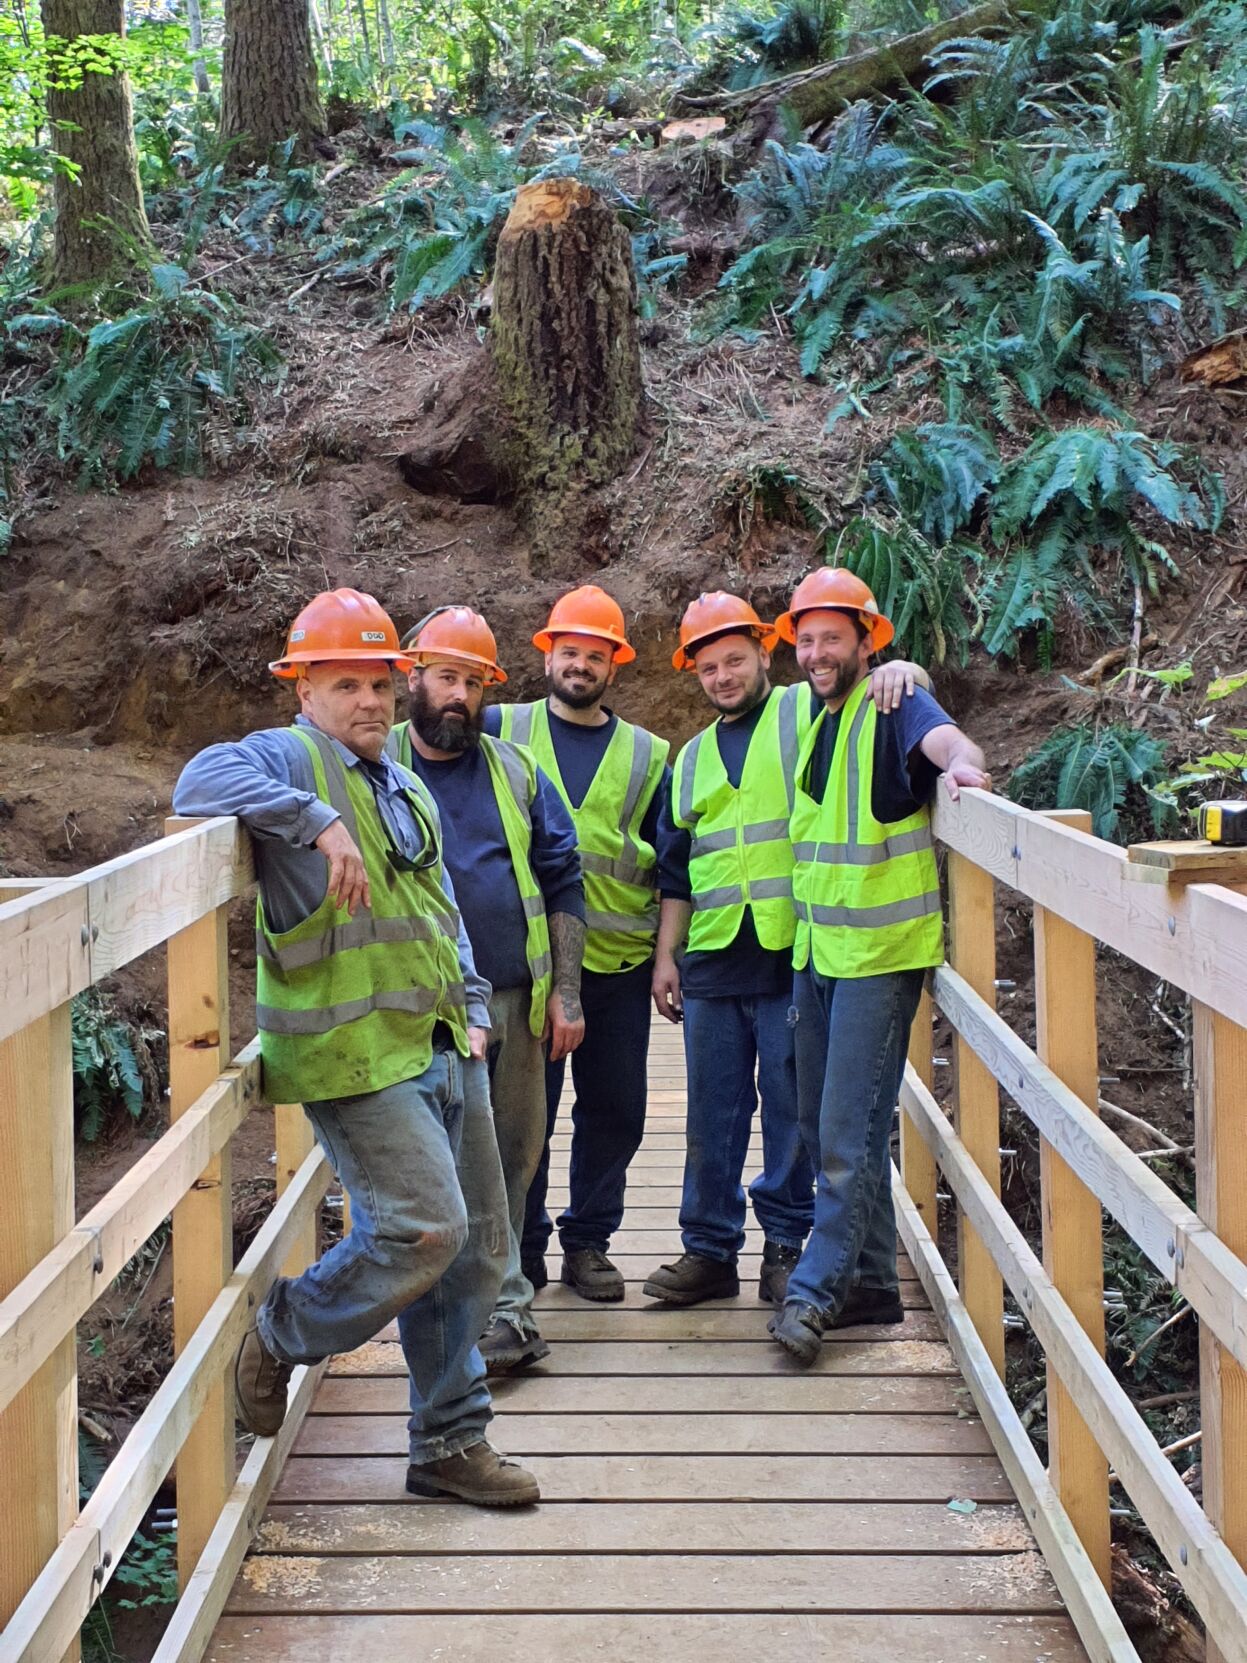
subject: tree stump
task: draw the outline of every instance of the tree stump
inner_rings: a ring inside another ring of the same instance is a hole
[[[493,279],[492,350],[502,400],[510,420],[513,472],[522,497],[559,500],[614,479],[635,450],[642,407],[642,385],[636,323],[636,284],[629,235],[612,210],[594,190],[574,177],[535,181],[521,188],[500,236]]]

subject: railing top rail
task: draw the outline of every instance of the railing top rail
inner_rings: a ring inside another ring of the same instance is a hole
[[[4,1039],[191,924],[245,889],[254,875],[250,841],[234,818],[207,819],[86,871],[0,904],[0,1040]]]
[[[935,810],[934,829],[940,840],[995,877],[1240,1025],[1247,1028],[1247,896],[1217,884],[1190,884],[1179,888],[1141,881],[1130,873],[1126,850],[982,790],[964,790],[954,805],[941,790]]]

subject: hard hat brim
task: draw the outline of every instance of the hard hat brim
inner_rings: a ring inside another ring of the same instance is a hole
[[[422,667],[430,662],[442,659],[470,664],[482,667],[487,673],[485,678],[487,685],[500,685],[507,682],[508,676],[497,663],[484,656],[465,651],[445,648],[434,648],[426,651],[410,650],[410,656],[415,667]]]
[[[412,660],[407,654],[390,649],[356,648],[316,649],[312,648],[290,653],[268,665],[270,672],[279,679],[297,680],[300,667],[320,662],[365,662],[387,661],[394,669],[406,672],[412,667]]]
[[[746,623],[731,625],[723,625],[709,629],[680,646],[672,656],[672,666],[675,670],[695,672],[695,654],[697,649],[714,639],[734,634],[742,634],[752,636],[767,653],[773,651],[779,640],[779,632],[775,626],[762,626],[761,630]]]
[[[796,627],[799,617],[810,611],[833,611],[856,614],[869,629],[872,652],[878,652],[890,644],[895,637],[895,630],[890,620],[880,614],[868,612],[850,605],[837,605],[830,603],[820,606],[802,608],[801,613],[785,612],[776,621],[775,628],[779,637],[790,644],[796,645]]]
[[[613,632],[591,627],[570,627],[552,631],[548,629],[539,630],[532,639],[533,646],[543,653],[550,652],[558,635],[575,635],[589,637],[606,641],[614,648],[613,662],[618,665],[628,664],[636,659],[636,650],[624,639]]]

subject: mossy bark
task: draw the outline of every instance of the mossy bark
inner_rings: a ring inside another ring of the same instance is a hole
[[[253,166],[269,160],[275,148],[293,136],[296,140],[295,154],[304,160],[325,141],[326,121],[319,90],[307,0],[226,0],[220,131],[223,139],[234,143],[232,154],[238,166]]]
[[[502,400],[511,422],[511,467],[523,498],[558,499],[613,480],[635,450],[642,408],[642,384],[636,324],[636,285],[629,234],[603,199],[585,183],[566,177],[522,186],[499,240],[493,281],[492,350]]]
[[[95,289],[139,272],[153,252],[139,177],[130,87],[126,74],[76,70],[72,44],[85,36],[124,36],[124,0],[42,0],[41,15],[51,50],[52,83],[47,94],[48,119],[56,149],[72,165],[73,173],[58,170],[53,181],[54,222],[48,273],[50,286]]]

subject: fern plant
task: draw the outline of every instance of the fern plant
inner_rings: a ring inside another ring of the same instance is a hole
[[[80,1138],[89,1143],[96,1140],[118,1108],[135,1121],[141,1117],[144,1104],[143,1080],[136,1051],[135,1031],[112,1010],[96,989],[89,989],[73,998],[71,1009],[71,1038],[74,1087],[75,1117]]]
[[[1030,808],[1079,808],[1091,814],[1095,835],[1109,840],[1116,838],[1132,786],[1144,793],[1160,779],[1164,763],[1164,748],[1144,731],[1125,724],[1113,724],[1097,729],[1084,725],[1059,727],[1013,771],[1006,790],[1012,800]]]
[[[872,465],[871,474],[891,498],[896,509],[928,538],[944,544],[966,525],[1000,475],[1000,460],[992,443],[980,429],[957,423],[926,423],[896,434],[883,457]]]
[[[941,664],[950,659],[965,663],[971,632],[963,603],[968,589],[967,574],[974,571],[977,555],[972,546],[950,543],[937,549],[907,522],[864,516],[850,521],[827,551],[829,563],[846,567],[869,585],[883,613],[894,622],[897,642],[908,657],[925,664]]]

